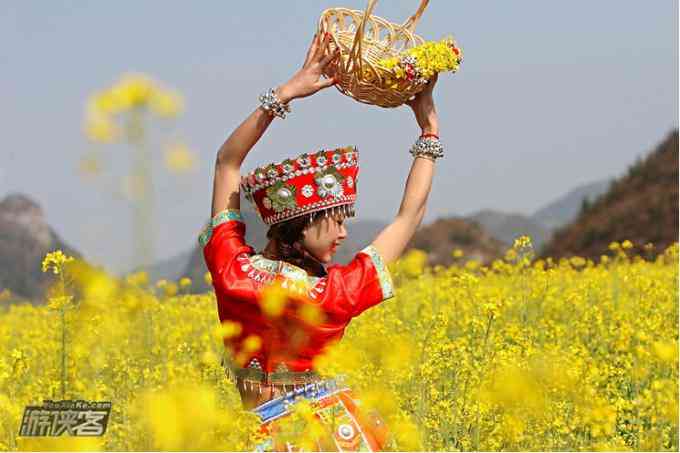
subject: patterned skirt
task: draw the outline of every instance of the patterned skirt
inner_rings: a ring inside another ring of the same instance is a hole
[[[317,447],[316,451],[381,451],[387,441],[388,430],[380,416],[376,412],[366,413],[360,408],[360,401],[354,397],[351,390],[338,379],[330,379],[308,384],[264,403],[252,409],[262,419],[261,430],[266,439],[258,445],[254,451],[301,451],[299,446],[276,439],[280,423],[290,412],[291,406],[304,399],[310,402],[315,416],[326,429],[327,434],[323,438],[315,439]]]

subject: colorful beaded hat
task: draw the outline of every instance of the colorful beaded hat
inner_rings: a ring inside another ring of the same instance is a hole
[[[252,203],[265,224],[271,225],[318,211],[330,208],[338,208],[347,216],[353,216],[356,197],[356,182],[358,170],[358,150],[354,145],[330,150],[321,150],[315,153],[304,153],[295,158],[257,168],[241,178],[241,186],[247,200]]]

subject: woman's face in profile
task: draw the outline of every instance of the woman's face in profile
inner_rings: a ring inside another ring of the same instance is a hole
[[[341,243],[347,236],[347,231],[344,225],[344,219],[341,215],[330,216],[323,216],[319,218],[307,228],[303,232],[302,246],[318,260],[323,263],[329,263]]]

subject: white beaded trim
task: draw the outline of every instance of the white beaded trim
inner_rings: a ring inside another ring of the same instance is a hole
[[[314,174],[318,172],[321,172],[329,168],[328,164],[323,166],[315,167],[311,167],[300,170],[299,169],[289,174],[280,175],[275,177],[267,177],[265,174],[265,179],[259,184],[252,186],[247,185],[242,183],[241,186],[245,191],[252,193],[262,189],[265,189],[273,185],[279,181],[286,181],[302,175],[310,174]],[[353,167],[357,165],[356,161],[344,163],[332,166],[338,169],[344,169]]]
[[[356,199],[355,193],[350,195],[345,195],[315,202],[301,207],[297,207],[291,210],[287,210],[270,216],[264,217],[263,220],[268,225],[295,217],[309,212],[318,210],[322,208],[326,208],[338,206],[346,204],[353,204]]]

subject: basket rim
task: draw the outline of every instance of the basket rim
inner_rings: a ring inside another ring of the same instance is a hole
[[[318,26],[318,30],[322,30],[321,24],[322,24],[324,18],[332,14],[336,11],[347,11],[353,13],[355,13],[361,17],[363,17],[365,11],[353,9],[342,7],[331,7],[333,8],[328,8],[322,11],[321,15],[319,17]],[[389,24],[404,34],[405,29],[402,24],[388,20],[382,17],[377,15],[372,14],[367,17],[367,20],[372,18],[377,19],[384,22]],[[419,39],[426,43],[426,40],[420,35],[415,32],[408,31],[414,38]],[[356,34],[358,28],[352,33]]]

